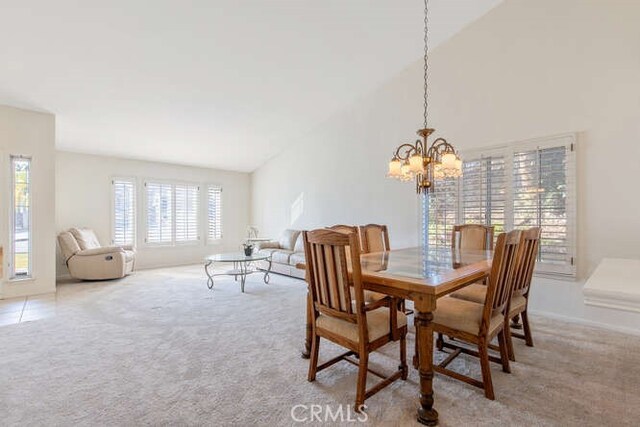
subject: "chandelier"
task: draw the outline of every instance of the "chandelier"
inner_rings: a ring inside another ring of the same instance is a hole
[[[434,181],[445,178],[457,178],[462,176],[462,162],[453,146],[440,136],[429,145],[428,138],[436,130],[428,127],[428,0],[425,0],[424,35],[424,127],[416,132],[421,138],[412,143],[406,143],[397,147],[389,164],[387,176],[405,182],[416,181],[416,192],[425,194],[433,191]]]

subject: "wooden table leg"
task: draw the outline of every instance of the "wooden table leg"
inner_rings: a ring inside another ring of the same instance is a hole
[[[435,306],[435,299],[431,300],[427,300],[415,301],[416,305],[415,321],[416,327],[416,338],[418,345],[418,357],[420,384],[420,407],[418,408],[417,421],[425,425],[434,426],[438,424],[438,413],[433,407],[434,402],[433,391],[433,379],[434,375],[433,364],[433,327],[432,323]]]
[[[301,354],[301,357],[305,359],[309,359],[311,352],[312,330],[312,317],[311,313],[312,305],[311,295],[309,292],[307,296],[306,313],[306,332],[304,349]]]

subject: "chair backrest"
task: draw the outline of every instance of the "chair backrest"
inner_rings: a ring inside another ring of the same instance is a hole
[[[389,251],[390,249],[388,230],[386,225],[370,224],[359,227],[363,253]]]
[[[73,236],[77,242],[81,250],[93,249],[100,248],[101,245],[95,233],[92,229],[88,228],[72,228],[68,230]]]
[[[464,224],[460,225],[455,225],[452,232],[451,243],[452,249],[493,250],[494,244],[494,226],[487,226],[479,224]]]
[[[358,233],[358,227],[356,226],[346,225],[342,224],[339,224],[328,227],[325,228],[329,230],[337,231],[349,234],[350,233]]]
[[[80,246],[73,235],[69,231],[65,231],[58,235],[58,243],[63,257],[65,262],[66,262],[74,255],[81,250]]]
[[[360,255],[360,247],[357,234],[353,232],[348,234],[343,232],[326,229],[321,229],[310,231],[303,231],[307,269],[307,281],[313,301],[313,307],[314,323],[316,311],[324,315],[334,317],[356,323],[364,323],[364,331],[366,334],[366,318],[363,314],[364,310],[364,297],[361,278]],[[346,252],[350,252],[349,258]],[[355,299],[355,305],[351,302]]]
[[[527,296],[529,292],[531,281],[537,258],[541,231],[538,226],[522,231],[520,244],[518,261],[514,277],[512,294]]]
[[[511,289],[513,282],[513,277],[517,263],[519,252],[518,250],[521,236],[521,230],[514,230],[508,233],[502,233],[498,236],[488,283],[483,316],[483,322],[487,328],[491,318],[494,314],[505,312],[511,295]]]

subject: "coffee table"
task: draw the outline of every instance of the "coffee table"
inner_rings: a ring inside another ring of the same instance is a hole
[[[234,276],[236,282],[240,276],[241,290],[244,294],[244,290],[247,276],[254,273],[261,273],[262,271],[253,264],[258,261],[268,261],[268,268],[264,271],[264,275],[263,279],[265,284],[269,283],[269,276],[272,264],[271,255],[257,254],[253,254],[248,256],[243,253],[238,252],[236,253],[227,253],[212,255],[205,258],[205,271],[208,277],[207,283],[208,289],[213,289],[215,276]],[[213,263],[218,263],[233,264],[233,268],[217,272],[213,272]]]

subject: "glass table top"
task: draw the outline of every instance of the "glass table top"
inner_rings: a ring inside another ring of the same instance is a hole
[[[266,260],[266,259],[270,258],[270,255],[261,254],[255,253],[247,257],[243,252],[237,252],[235,253],[225,253],[212,255],[205,258],[206,261],[219,262],[245,262]]]
[[[446,275],[467,266],[492,259],[493,251],[469,250],[454,250],[450,248],[409,248],[385,252],[381,252],[361,255],[361,266],[363,273],[383,273],[417,279],[422,279],[430,281]]]

